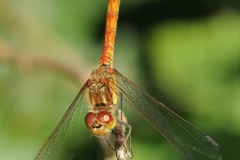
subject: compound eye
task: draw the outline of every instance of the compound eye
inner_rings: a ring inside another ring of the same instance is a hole
[[[96,120],[96,114],[92,112],[89,112],[85,117],[85,122],[86,126],[91,127],[92,125]]]
[[[110,112],[104,111],[102,111],[98,113],[96,118],[99,123],[103,125],[107,128],[109,129],[113,129],[116,125],[116,120],[112,115]]]

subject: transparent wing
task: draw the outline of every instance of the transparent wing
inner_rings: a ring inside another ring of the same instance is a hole
[[[35,157],[34,160],[65,160],[72,159],[81,146],[86,143],[91,136],[89,131],[86,126],[85,127],[84,120],[85,116],[88,111],[88,109],[87,105],[89,105],[87,102],[86,93],[87,89],[87,85],[85,82],[85,84],[79,92],[78,94],[66,112],[56,128],[53,132],[39,151]]]
[[[129,80],[125,77],[115,70],[116,86],[117,87],[112,89],[118,93],[122,93],[124,98],[123,99],[127,100],[135,110],[156,128],[172,145],[176,147],[176,148],[186,159],[190,160],[194,160],[194,157],[190,154],[189,149],[196,151],[202,154],[217,160],[222,160],[222,154],[218,145],[215,141],[191,124],[176,114],[159,102],[143,91]]]

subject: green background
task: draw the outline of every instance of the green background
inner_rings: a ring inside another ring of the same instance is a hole
[[[116,41],[114,64],[115,68],[162,103],[166,104],[169,108],[199,128],[210,136],[219,144],[225,160],[237,160],[240,156],[240,44],[240,21],[239,4],[235,1],[211,1],[199,0],[194,2],[186,0],[180,2],[175,0],[163,1],[144,0],[132,1],[122,0],[120,10],[119,23]],[[16,159],[23,160],[32,159],[40,148],[43,143],[52,132],[90,74],[92,70],[96,68],[102,50],[107,0],[70,0],[66,1],[58,0],[1,0],[0,5],[0,159],[9,160]],[[180,160],[184,159],[159,133],[142,118],[136,114],[132,108],[126,107],[124,111],[132,128],[132,148],[136,160],[152,159],[173,160]],[[94,136],[79,152],[80,159],[102,159],[103,153],[96,138]],[[210,159],[196,153],[197,159]]]

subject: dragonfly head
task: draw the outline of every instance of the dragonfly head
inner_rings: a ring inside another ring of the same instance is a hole
[[[116,125],[116,118],[110,113],[112,112],[104,111],[93,110],[95,111],[90,111],[85,117],[85,122],[86,126],[87,126],[93,135],[98,136],[103,136],[111,132],[111,131]]]

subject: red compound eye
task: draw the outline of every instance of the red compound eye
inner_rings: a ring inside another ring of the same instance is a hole
[[[113,122],[115,120],[111,114],[112,113],[110,113],[106,111],[102,111],[98,113],[96,118],[98,122],[102,124],[103,125],[108,125],[108,124]]]
[[[92,125],[96,120],[96,114],[92,112],[89,112],[85,117],[85,122],[86,126],[91,127]]]
[[[112,130],[116,125],[116,118],[112,116],[113,115],[109,112],[105,111],[102,111],[98,113],[96,118],[98,122],[104,126],[106,128],[110,130]]]

